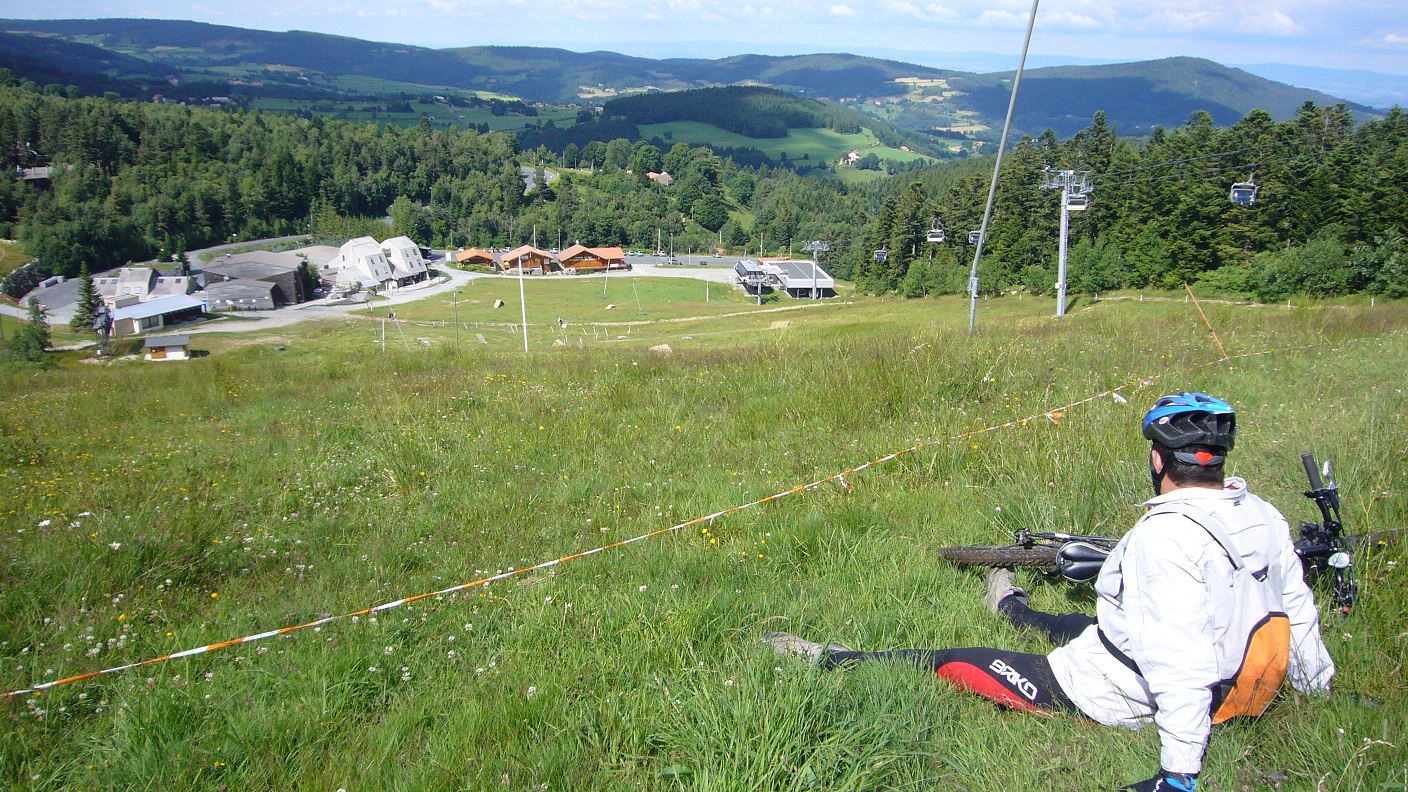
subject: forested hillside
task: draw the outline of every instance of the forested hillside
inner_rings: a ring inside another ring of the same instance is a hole
[[[427,124],[407,129],[279,115],[69,97],[12,86],[0,88],[0,167],[55,165],[52,184],[0,178],[0,236],[17,238],[52,272],[74,275],[85,261],[94,271],[159,254],[229,241],[311,231],[332,238],[385,231],[379,219],[390,213],[396,231],[434,245],[503,245],[533,240],[653,247],[657,236],[674,237],[676,251],[722,246],[783,252],[809,238],[832,241],[828,267],[872,291],[914,295],[963,290],[970,255],[966,232],[979,226],[988,177],[984,161],[926,169],[862,187],[846,187],[830,172],[804,177],[783,169],[746,168],[707,148],[678,143],[668,149],[620,138],[558,152],[521,152],[509,134],[435,130]],[[1294,120],[1278,123],[1259,111],[1222,130],[1203,112],[1173,130],[1158,129],[1139,147],[1119,137],[1098,113],[1093,124],[1063,144],[1051,133],[1019,142],[1005,165],[982,271],[983,289],[1049,292],[1054,285],[1058,196],[1040,189],[1043,167],[1089,169],[1095,186],[1089,211],[1072,215],[1071,289],[1086,292],[1198,282],[1208,288],[1278,300],[1291,294],[1408,293],[1408,259],[1402,251],[1408,205],[1408,117],[1401,111],[1357,126],[1345,108],[1305,106]],[[521,165],[562,168],[558,181],[525,194]],[[1235,206],[1227,199],[1230,184],[1250,178],[1261,187],[1255,206]],[[924,237],[933,218],[949,231],[947,243],[930,247]],[[677,176],[669,188],[651,181],[644,174],[662,168]],[[884,247],[888,261],[875,263],[872,252]]]
[[[1322,108],[1307,104],[1294,119],[1276,124],[1266,112],[1253,112],[1228,129],[1216,128],[1208,113],[1196,112],[1186,125],[1169,131],[1158,128],[1141,148],[1118,136],[1097,113],[1094,124],[1063,144],[1052,134],[1021,140],[1005,164],[981,273],[982,289],[991,293],[1020,288],[1041,294],[1054,288],[1059,194],[1041,189],[1043,167],[1090,170],[1095,186],[1088,211],[1072,214],[1069,283],[1073,291],[1093,293],[1127,287],[1175,288],[1184,282],[1200,282],[1211,289],[1278,300],[1295,293],[1330,295],[1362,291],[1408,296],[1408,254],[1403,239],[1408,219],[1408,117],[1397,108],[1385,118],[1356,126],[1343,106]],[[894,183],[863,243],[852,246],[837,272],[878,291],[894,289],[909,294],[964,290],[972,248],[966,245],[967,230],[979,228],[988,175],[974,173],[958,179],[929,176]],[[1231,184],[1253,178],[1261,190],[1253,206],[1234,205],[1228,198]],[[925,234],[934,216],[950,230],[950,245],[926,245]],[[887,262],[874,262],[871,250],[888,247]]]
[[[750,86],[730,86],[671,93],[638,95],[610,100],[604,107],[605,116],[619,116],[636,125],[660,124],[676,121],[698,121],[753,138],[784,138],[789,128],[828,128],[847,134],[861,131],[862,119],[853,112],[772,89]]]

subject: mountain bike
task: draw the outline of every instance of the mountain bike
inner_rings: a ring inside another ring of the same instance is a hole
[[[1359,593],[1352,571],[1352,551],[1390,543],[1401,538],[1407,528],[1354,536],[1345,536],[1340,515],[1339,489],[1330,476],[1330,463],[1327,459],[1322,469],[1312,453],[1302,454],[1302,462],[1310,487],[1303,494],[1314,502],[1320,513],[1320,522],[1302,522],[1294,545],[1308,579],[1313,580],[1327,574],[1333,574],[1332,592],[1335,602],[1342,613],[1347,615]],[[1035,567],[1049,575],[1080,583],[1093,581],[1107,557],[1119,541],[1115,537],[1034,531],[1024,528],[1014,532],[1013,544],[997,546],[961,546],[939,548],[940,556],[956,564],[987,567]]]

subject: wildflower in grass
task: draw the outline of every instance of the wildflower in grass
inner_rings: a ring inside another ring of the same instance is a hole
[[[108,544],[108,546],[115,551],[121,548],[121,543],[115,541]]]
[[[526,697],[530,699],[535,696],[537,692],[537,688],[534,686],[530,686],[527,690]]]
[[[42,528],[50,526],[52,520],[44,519],[37,524],[37,527]]]
[[[383,651],[384,655],[388,655],[388,656],[392,654],[394,650],[394,646],[386,646]]]
[[[640,586],[639,587],[639,592],[643,593],[647,591],[647,587],[646,585],[642,585]]]

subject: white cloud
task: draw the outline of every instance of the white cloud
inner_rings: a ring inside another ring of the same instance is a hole
[[[844,16],[848,17],[855,16],[856,12],[849,6],[842,4],[838,4],[836,5],[832,5],[829,10],[832,15],[839,16]]]
[[[1085,29],[1102,27],[1102,23],[1088,15],[1062,11],[1058,11],[1047,15],[1038,14],[1038,20],[1044,26],[1064,28],[1081,28]]]
[[[1296,34],[1302,31],[1303,27],[1285,13],[1278,9],[1268,9],[1244,14],[1238,25],[1240,31],[1253,34],[1263,34],[1283,36]]]
[[[981,26],[1008,27],[1024,27],[1027,21],[1027,15],[1012,11],[987,9],[980,14],[976,23]]]
[[[1408,45],[1408,36],[1401,35],[1394,33],[1389,33],[1382,38],[1381,41],[1386,44],[1402,46]]]

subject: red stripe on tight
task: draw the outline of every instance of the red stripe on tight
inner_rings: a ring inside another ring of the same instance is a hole
[[[937,669],[936,675],[961,690],[974,693],[1002,705],[1016,710],[1039,711],[1039,707],[1028,701],[1013,694],[1011,690],[997,680],[985,669],[964,662],[949,662]]]

